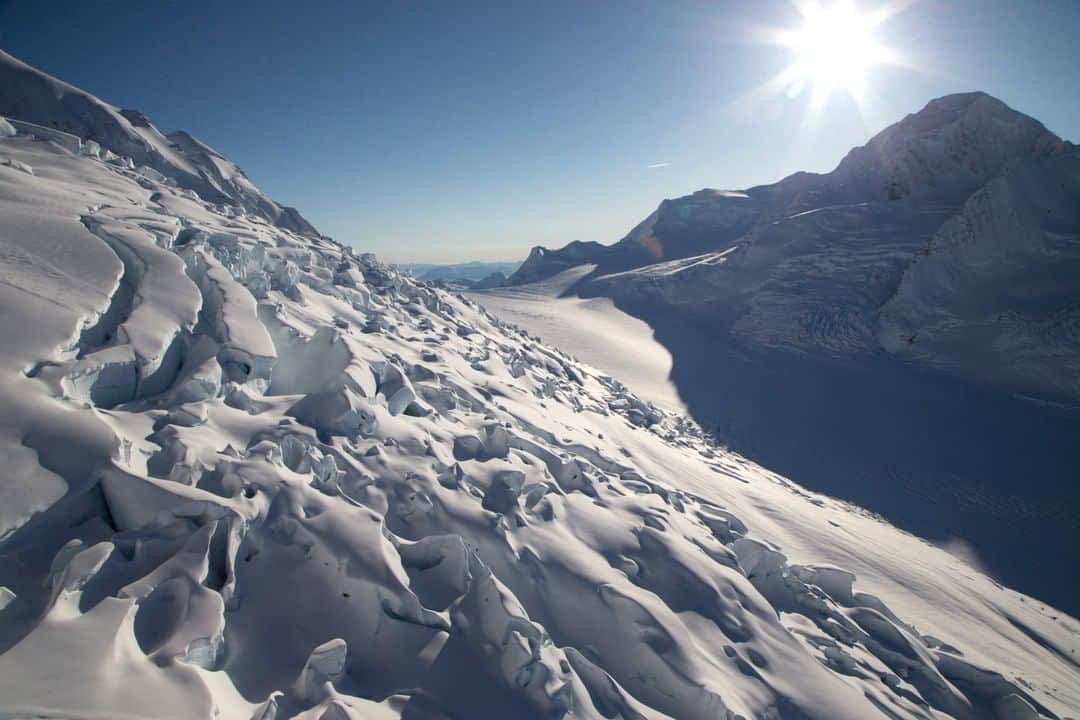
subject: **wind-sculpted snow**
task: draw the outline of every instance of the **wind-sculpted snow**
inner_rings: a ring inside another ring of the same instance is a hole
[[[812,494],[715,445],[694,423],[638,399],[620,383],[494,318],[466,299],[429,287],[348,248],[232,213],[120,163],[73,155],[56,145],[18,135],[0,140],[0,152],[35,168],[35,176],[0,166],[0,250],[3,254],[0,483],[0,717],[475,718],[1063,718],[1080,710],[1076,620],[992,583],[959,561],[856,508]]]

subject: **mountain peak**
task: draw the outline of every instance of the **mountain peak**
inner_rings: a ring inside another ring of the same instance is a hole
[[[596,241],[573,240],[561,249],[553,250],[540,246],[534,246],[526,259],[516,271],[509,278],[509,284],[519,284],[543,280],[565,269],[590,262],[607,250],[606,246]]]
[[[534,282],[581,263],[596,263],[600,273],[613,273],[655,262],[710,252],[733,242],[757,223],[833,205],[889,202],[908,199],[921,203],[958,207],[972,194],[1010,166],[1034,158],[1056,156],[1074,147],[1047,129],[1042,123],[981,90],[940,96],[875,135],[865,144],[850,151],[832,172],[824,174],[797,172],[773,184],[754,187],[741,192],[703,189],[686,196],[662,201],[659,207],[612,247],[572,243],[561,249],[535,248],[520,269],[509,278],[510,285]]]
[[[993,116],[1013,121],[1022,119],[1035,122],[1033,118],[1015,110],[999,99],[983,91],[971,91],[946,95],[932,99],[921,109],[906,116],[898,122],[881,132],[879,136],[891,131],[896,132],[917,133],[931,131],[965,119],[970,116]]]
[[[1007,163],[1032,157],[1043,157],[1061,152],[1069,145],[1035,119],[1010,107],[1002,101],[984,92],[976,91],[943,96],[932,100],[922,108],[881,131],[866,144],[851,151],[830,175],[832,189],[877,199],[894,200],[911,196],[932,196],[944,202],[959,202],[1001,172]]]
[[[931,99],[925,107],[948,107],[959,108],[968,106],[977,101],[988,99],[1002,105],[1006,105],[1002,101],[986,92],[979,90],[974,90],[970,91],[958,92]]]

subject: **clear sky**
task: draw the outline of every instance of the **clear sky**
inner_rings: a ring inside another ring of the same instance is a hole
[[[884,126],[943,94],[981,88],[1038,119],[1067,139],[1080,140],[1080,0],[914,0],[876,29],[876,37],[917,67],[871,67],[864,86],[868,119],[843,91],[831,94],[814,129],[804,127],[810,93],[793,86],[749,102],[747,95],[793,62],[791,49],[761,41],[760,27],[798,26],[801,15],[789,1],[565,0],[476,2],[269,0],[56,2],[0,0],[0,48],[119,106],[141,109],[163,130],[186,129],[238,163],[259,186],[283,203],[297,206],[322,232],[395,262],[522,259],[532,245],[560,246],[573,239],[615,242],[662,201],[703,187],[738,188],[775,181],[796,170],[828,171],[852,148]],[[864,0],[858,8],[871,10],[881,4]]]

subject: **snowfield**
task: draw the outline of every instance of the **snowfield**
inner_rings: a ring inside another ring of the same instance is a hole
[[[533,284],[494,289],[471,296],[501,319],[528,329],[534,335],[560,348],[572,348],[576,357],[598,368],[602,368],[632,388],[636,394],[669,410],[685,413],[686,409],[669,377],[672,365],[670,353],[653,339],[651,330],[645,323],[619,311],[608,298],[559,297],[565,290],[593,270],[593,266],[582,265]]]
[[[21,132],[0,138],[0,578],[0,718],[401,718],[408,720],[499,718],[965,718],[1064,718],[1080,714],[1080,625],[1068,615],[1000,586],[965,563],[857,508],[810,492],[718,446],[687,418],[640,399],[621,383],[491,315],[467,298],[431,287],[310,231],[299,232],[274,216],[202,196],[154,168],[87,154]]]

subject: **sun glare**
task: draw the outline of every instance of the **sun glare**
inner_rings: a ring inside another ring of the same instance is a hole
[[[881,124],[874,101],[873,69],[878,66],[900,66],[914,69],[918,66],[909,56],[890,47],[877,37],[884,24],[918,0],[873,0],[872,10],[865,5],[857,6],[855,0],[790,0],[796,11],[787,27],[759,26],[751,31],[762,42],[782,48],[791,56],[791,62],[780,72],[761,83],[735,101],[735,105],[746,112],[758,112],[776,99],[792,100],[806,97],[805,112],[796,143],[801,144],[815,136],[826,113],[829,97],[836,93],[845,95],[853,101],[864,124],[870,129]]]
[[[838,1],[828,5],[812,2],[801,6],[804,22],[801,28],[787,34],[783,41],[796,53],[795,73],[802,79],[811,81],[821,90],[827,91],[839,86],[854,94],[861,93],[867,68],[884,60],[884,50],[873,38],[875,19],[872,15],[860,15],[852,1]]]

